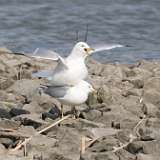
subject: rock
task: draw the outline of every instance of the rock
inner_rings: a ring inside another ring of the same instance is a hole
[[[151,103],[147,102],[144,102],[143,108],[142,109],[144,113],[145,114],[150,117],[156,117],[160,118],[160,110],[157,108],[159,107],[157,107]]]
[[[101,118],[102,113],[100,111],[96,110],[88,110],[90,111],[86,112],[85,111],[80,114],[80,117],[84,117],[82,118],[90,120],[92,121],[96,121],[96,118],[97,120],[100,116]]]
[[[23,114],[30,114],[30,112],[26,110],[19,108],[12,108],[9,113],[10,113],[10,114],[12,117],[17,116]]]
[[[80,160],[119,160],[118,156],[115,155],[115,153],[109,152],[104,152],[100,153],[102,152],[94,153],[93,152],[89,153],[91,152],[87,153],[89,152],[86,153],[82,155]]]
[[[119,141],[111,136],[106,136],[108,137],[103,137],[97,140],[89,149],[91,152],[96,152],[100,153],[99,152],[101,153],[111,151],[113,151],[113,148],[117,146],[118,142]]]
[[[42,113],[42,119],[45,120],[46,118],[50,118],[54,120],[55,119],[61,116],[61,112],[57,106],[56,105],[52,107],[49,111],[49,112]]]
[[[9,148],[10,145],[13,144],[13,140],[9,138],[0,138],[0,143],[2,144],[7,148]]]
[[[14,83],[11,87],[6,90],[11,93],[15,93],[19,95],[21,95],[27,97],[28,100],[31,96],[32,97],[35,93],[36,95],[37,90],[40,86],[40,81],[36,80],[38,81],[34,80],[22,79],[23,80],[19,80]]]
[[[0,155],[6,154],[6,150],[4,146],[5,145],[0,144]]]
[[[15,130],[19,128],[20,124],[19,122],[11,120],[5,119],[1,120],[0,121],[0,128],[7,129],[11,129]]]
[[[53,148],[54,148],[57,142],[57,140],[53,138],[47,137],[43,135],[37,135],[33,137],[31,141],[27,144],[27,148],[28,156],[32,156],[32,157],[36,155],[34,154],[39,155],[43,155],[44,158],[49,156],[52,152],[52,151],[54,152]]]
[[[122,96],[127,97],[132,96],[136,96],[141,97],[143,92],[141,89],[133,88],[126,90],[122,90]]]
[[[159,140],[157,141],[148,141],[144,143],[143,148],[143,153],[146,154],[159,155],[160,157],[159,149],[160,145],[160,141]]]
[[[131,153],[135,155],[135,154],[142,153],[143,153],[143,146],[144,142],[140,141],[136,141],[131,143],[127,146],[126,150]]]
[[[160,101],[159,96],[160,98],[160,92],[155,90],[156,89],[146,89],[148,90],[144,90],[143,98],[145,102],[148,102],[153,104],[159,108],[160,108]]]
[[[97,95],[93,94],[89,94],[88,99],[86,102],[87,105],[90,106],[94,104],[97,104],[98,103],[97,99]]]
[[[0,118],[4,118],[9,119],[11,118],[11,116],[7,110],[2,108],[0,108]]]
[[[87,128],[87,129],[93,137],[94,138],[98,139],[99,138],[103,137],[112,136],[116,135],[119,130],[118,130],[111,128]]]
[[[106,103],[108,105],[112,104],[114,102],[119,98],[120,98],[121,94],[120,92],[121,92],[119,89],[115,87],[114,89],[114,87],[110,88],[105,85],[102,86],[102,87],[98,89],[97,98],[98,102],[101,103]]]
[[[148,79],[147,79],[144,84],[144,88],[145,90],[150,89],[155,89],[156,91],[160,91],[160,87],[159,89],[160,83],[160,77],[152,77]]]
[[[138,155],[137,153],[136,160],[159,160],[159,156],[154,155],[150,154],[149,155],[147,154],[139,153]]]
[[[147,120],[143,126],[142,124],[138,131],[141,136],[141,139],[144,141],[159,140],[160,140],[160,136],[159,129],[160,120],[156,118],[151,118]]]
[[[130,78],[123,79],[123,81],[127,81],[133,84],[135,88],[141,89],[142,87],[143,89],[144,83],[144,82],[142,78],[138,77],[128,77]]]
[[[116,135],[116,137],[121,143],[125,143],[129,142],[130,138],[131,131],[126,129],[127,130],[123,130],[119,131]]]
[[[24,114],[17,116],[13,118],[14,120],[22,122],[20,123],[24,125],[33,126],[35,128],[37,128],[41,126],[42,124],[46,124],[46,122],[42,120],[41,119],[39,114],[38,114],[32,113],[34,114]]]
[[[119,158],[121,160],[135,160],[136,156],[126,151],[127,150],[121,149],[123,150],[119,150],[116,154]]]
[[[10,78],[2,78],[1,76],[0,81],[0,89],[4,90],[11,86],[14,82],[14,80]]]
[[[99,75],[97,76],[101,75],[101,73],[103,69],[104,66],[100,63],[98,63],[92,59],[90,59],[89,58],[88,63],[86,63],[89,69],[89,73],[92,75]]]
[[[35,101],[30,102],[32,103],[26,104],[21,108],[24,110],[25,110],[30,113],[35,113],[40,114],[44,111],[43,110],[40,106],[36,101]]]
[[[107,77],[108,80],[121,81],[125,76],[125,72],[123,71],[123,67],[118,64],[114,65],[110,64],[106,64],[102,71],[101,76],[103,76]]]

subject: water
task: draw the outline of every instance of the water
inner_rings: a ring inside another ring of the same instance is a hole
[[[76,40],[76,31],[79,30],[79,40],[83,42],[87,23],[89,25],[88,40],[87,42],[92,46],[99,44],[103,44],[116,43],[124,45],[128,45],[131,47],[119,48],[108,51],[96,53],[93,57],[102,62],[116,62],[114,61],[130,63],[140,59],[160,59],[160,0],[117,0],[116,1],[110,0],[43,0],[0,0],[0,46],[5,46],[11,50],[21,52],[19,51],[31,52],[38,47],[42,47],[54,50],[64,56],[68,55]]]

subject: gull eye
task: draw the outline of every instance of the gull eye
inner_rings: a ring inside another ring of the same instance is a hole
[[[87,48],[83,48],[85,49],[83,50],[87,52]]]

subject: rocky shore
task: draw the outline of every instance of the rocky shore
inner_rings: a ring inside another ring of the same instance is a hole
[[[159,160],[160,154],[159,150],[160,146],[160,61],[148,61],[142,60],[132,65],[122,64],[101,64],[89,58],[88,65],[91,82],[98,91],[97,95],[90,95],[88,101],[84,104],[76,108],[79,112],[79,119],[69,118],[65,119],[53,127],[40,134],[38,132],[49,125],[57,122],[60,118],[59,102],[53,98],[46,95],[39,90],[40,85],[46,83],[45,79],[32,77],[32,73],[44,69],[52,69],[57,65],[50,61],[38,60],[22,55],[17,55],[4,50],[0,50],[0,160]],[[23,146],[18,149],[16,147],[30,137],[30,140]],[[71,107],[67,106],[64,109],[67,116]]]

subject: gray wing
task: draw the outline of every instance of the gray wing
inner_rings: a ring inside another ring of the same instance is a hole
[[[61,98],[65,96],[69,88],[68,86],[48,86],[45,90],[44,88],[44,93],[45,93],[53,97],[57,98]]]
[[[49,70],[42,70],[34,73],[32,73],[32,77],[42,77],[40,78],[44,77],[42,78],[47,78],[53,75],[53,71]]]

